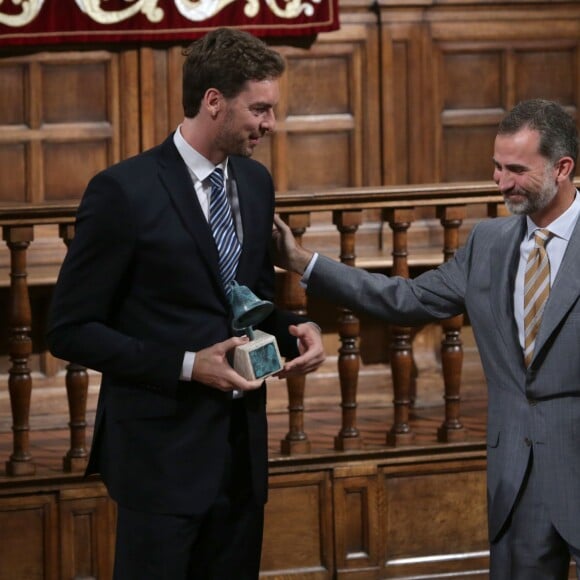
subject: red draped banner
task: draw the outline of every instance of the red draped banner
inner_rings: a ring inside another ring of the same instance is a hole
[[[65,43],[139,41],[177,41],[195,39],[211,29],[222,26],[230,26],[246,30],[258,36],[286,36],[307,35],[338,29],[338,0],[0,0],[0,45],[31,45]]]

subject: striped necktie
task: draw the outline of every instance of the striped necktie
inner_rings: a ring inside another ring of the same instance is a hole
[[[525,340],[524,358],[526,366],[530,365],[534,352],[535,341],[541,322],[542,316],[550,291],[550,265],[545,246],[553,234],[549,230],[539,229],[534,232],[535,245],[530,253],[526,266],[524,282],[524,318]]]
[[[231,208],[226,193],[223,170],[218,167],[210,174],[211,188],[211,195],[209,211],[209,222],[219,255],[219,268],[222,282],[227,294],[229,294],[231,282],[235,276],[241,251],[241,247],[235,229]]]

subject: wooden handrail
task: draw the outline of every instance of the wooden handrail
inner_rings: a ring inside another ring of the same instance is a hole
[[[278,192],[276,198],[277,211],[288,213],[307,212],[316,212],[334,210],[386,209],[393,208],[423,207],[501,203],[504,198],[497,192],[497,186],[491,181],[466,182],[389,186],[370,186],[354,188],[336,188],[324,190]],[[78,202],[50,202],[39,204],[2,202],[0,206],[0,226],[11,225],[69,223],[74,221]],[[580,187],[580,177],[575,180],[576,187]]]
[[[500,203],[504,200],[497,190],[497,186],[490,182],[461,182],[462,183],[394,186],[386,186],[332,189],[322,191],[304,192],[287,192],[277,194],[276,205],[278,211],[292,213],[302,211],[314,212],[336,210],[384,209],[395,208],[422,207],[432,207],[436,205],[453,205]]]
[[[25,203],[0,203],[0,226],[31,225],[65,224],[74,222],[78,206],[78,202],[55,203],[31,204]]]
[[[431,184],[392,186],[374,186],[320,190],[310,192],[300,191],[278,192],[276,198],[276,210],[285,213],[314,212],[333,210],[352,210],[418,207],[431,207],[437,205],[452,205],[500,203],[504,200],[492,182],[460,182],[447,184]],[[61,224],[74,222],[78,202],[70,202],[33,204],[23,203],[0,203],[0,226],[13,225],[28,225]]]

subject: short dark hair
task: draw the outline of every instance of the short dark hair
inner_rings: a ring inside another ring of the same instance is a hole
[[[578,131],[574,120],[561,105],[555,102],[543,99],[530,99],[518,103],[501,121],[498,130],[498,134],[514,134],[522,129],[527,128],[537,131],[540,136],[539,152],[544,157],[554,163],[563,157],[571,157],[574,161],[574,167],[570,176],[572,180],[574,175],[578,154]]]
[[[218,28],[196,40],[188,47],[183,50],[183,54],[186,58],[183,65],[183,89],[182,100],[185,117],[193,118],[198,114],[204,94],[210,88],[216,88],[227,98],[234,98],[242,91],[246,82],[252,80],[257,81],[280,78],[285,69],[285,62],[282,56],[256,37],[246,32],[231,28]]]

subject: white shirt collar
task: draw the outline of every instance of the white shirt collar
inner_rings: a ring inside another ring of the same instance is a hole
[[[227,180],[228,174],[228,158],[222,163],[216,166],[197,151],[185,140],[181,133],[181,124],[174,133],[173,139],[176,147],[195,180],[203,181],[209,177],[216,167],[221,167]]]
[[[552,234],[567,241],[569,240],[571,236],[577,221],[580,214],[580,196],[577,190],[573,202],[567,210],[547,226],[545,229],[549,229]],[[538,227],[528,215],[527,218],[527,239],[531,238],[534,231],[538,229]]]

